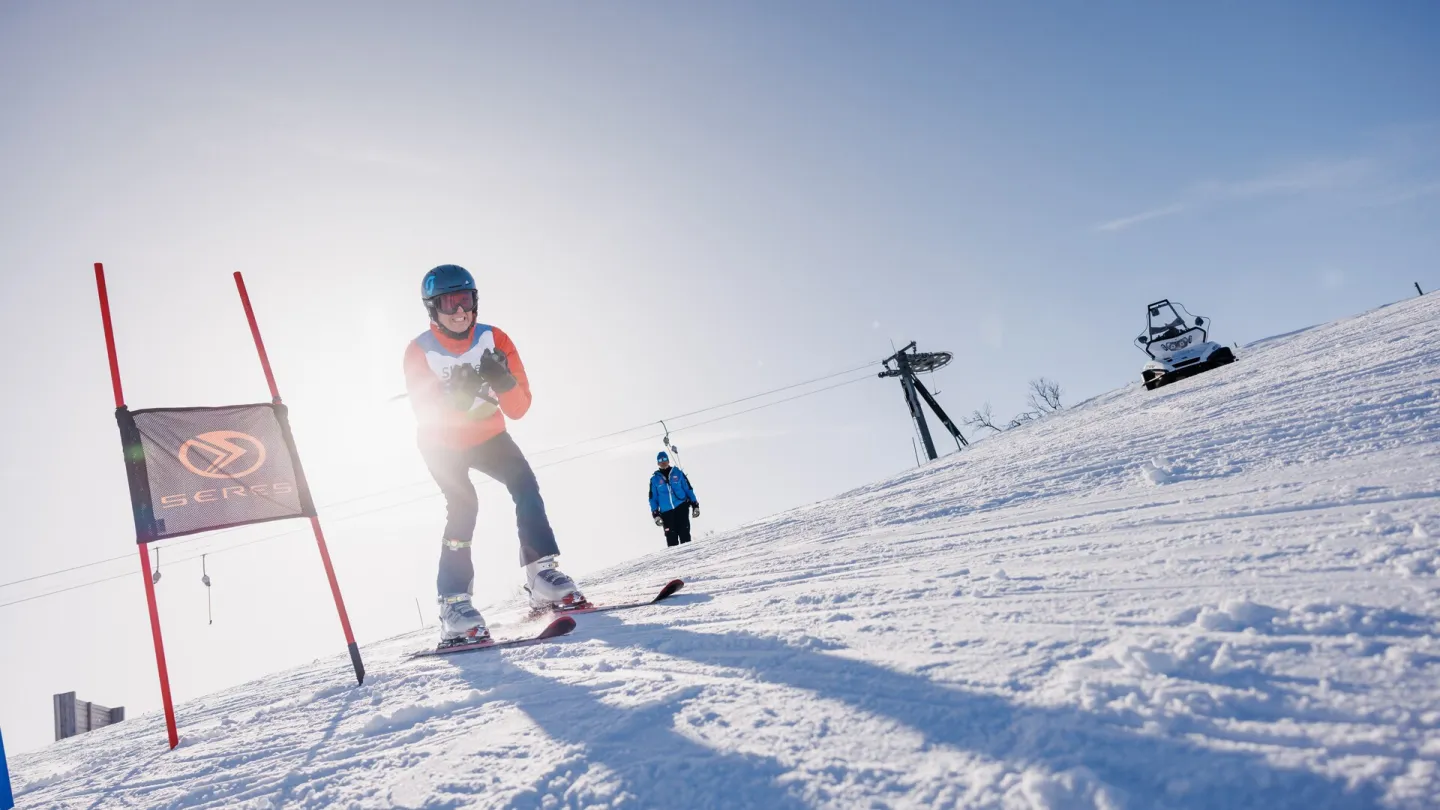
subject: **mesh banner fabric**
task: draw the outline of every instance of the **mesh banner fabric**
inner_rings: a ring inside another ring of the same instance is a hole
[[[219,407],[169,408],[117,411],[139,543],[227,527],[316,514],[292,438],[285,406],[268,403]]]

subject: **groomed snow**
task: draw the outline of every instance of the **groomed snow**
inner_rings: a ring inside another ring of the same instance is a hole
[[[1291,808],[1440,807],[1440,296],[1429,296],[1242,348],[1239,363],[1148,393],[1133,384],[901,476],[590,577],[591,594],[648,588],[678,574],[690,583],[672,605],[579,618],[578,632],[557,644],[407,663],[402,654],[434,641],[424,633],[367,645],[368,681],[356,688],[341,656],[179,706],[182,746],[167,752],[160,715],[148,715],[11,760],[19,807],[740,807]],[[514,622],[515,604],[489,608],[491,621]]]

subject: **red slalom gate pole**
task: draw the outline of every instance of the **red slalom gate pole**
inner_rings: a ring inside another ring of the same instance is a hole
[[[336,577],[318,516],[311,516],[310,521],[340,620],[358,683],[363,684],[365,671],[352,630],[339,585]],[[233,275],[272,397],[272,402],[277,405],[283,404],[281,398],[241,272],[236,271]]]
[[[172,750],[178,745],[178,735],[158,612],[148,553],[148,545],[139,542],[138,548],[155,652],[166,722],[169,745]],[[98,294],[112,380],[113,391],[117,411],[125,407],[123,392],[102,263],[96,262],[94,266]]]
[[[172,750],[178,746],[178,734],[174,708],[171,693],[154,585],[151,575],[151,567],[148,551],[148,545],[141,543],[138,548],[148,608],[165,715],[169,746]]]
[[[102,263],[96,262],[94,266],[104,334],[106,341],[108,358],[115,402],[117,409],[125,407],[122,383],[119,370],[117,353],[113,333],[112,323],[108,301],[108,295]]]

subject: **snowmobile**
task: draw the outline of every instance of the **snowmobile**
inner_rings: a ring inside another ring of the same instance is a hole
[[[1235,361],[1236,357],[1230,348],[1208,340],[1205,317],[1191,316],[1182,304],[1163,299],[1148,305],[1148,331],[1135,339],[1135,344],[1152,359],[1142,369],[1142,381],[1145,388],[1151,390],[1178,380],[1204,372]]]

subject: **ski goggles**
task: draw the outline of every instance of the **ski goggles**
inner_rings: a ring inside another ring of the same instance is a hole
[[[477,293],[474,289],[444,293],[431,299],[432,303],[439,312],[448,315],[454,314],[459,311],[474,312],[477,305]]]

